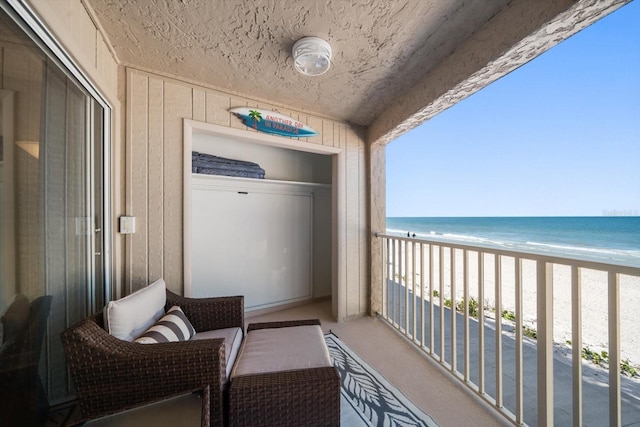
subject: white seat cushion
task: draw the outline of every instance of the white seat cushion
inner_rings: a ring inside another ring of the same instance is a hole
[[[316,325],[253,330],[247,334],[230,379],[238,376],[245,375],[332,366],[331,359],[320,326]]]
[[[220,338],[224,338],[226,366],[226,379],[228,379],[232,368],[237,357],[242,341],[243,331],[238,327],[231,328],[222,329],[200,332],[196,333],[191,339],[196,340]]]
[[[104,311],[104,320],[107,331],[113,336],[120,339],[128,341],[132,341],[142,334],[150,327],[156,323],[164,314],[164,309],[166,301],[166,286],[163,279],[160,279],[150,285],[116,301],[112,301],[108,303]]]

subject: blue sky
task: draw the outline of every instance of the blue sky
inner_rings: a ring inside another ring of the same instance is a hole
[[[640,1],[635,1],[611,14],[551,49],[537,58],[387,145],[387,216],[600,216],[605,211],[640,211]]]

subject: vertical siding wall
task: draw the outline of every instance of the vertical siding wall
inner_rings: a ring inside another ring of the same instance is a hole
[[[117,63],[110,51],[100,31],[96,26],[81,0],[29,0],[29,2],[46,23],[48,27],[55,33],[56,38],[66,49],[72,55],[74,59],[98,86],[105,96],[113,101],[117,100]]]
[[[208,88],[134,69],[127,69],[126,177],[126,214],[136,216],[136,233],[126,237],[125,293],[130,293],[163,276],[170,289],[183,293],[183,189],[183,118],[254,132],[227,111],[230,107],[245,106],[276,110],[305,123],[319,131],[320,135],[307,139],[308,142],[337,147],[343,150],[344,160],[340,165],[345,181],[343,200],[344,211],[340,218],[342,222],[338,228],[346,231],[339,241],[343,268],[339,272],[342,276],[339,280],[343,285],[339,292],[340,310],[338,317],[342,319],[365,314],[369,306],[368,229],[366,152],[362,129],[338,122],[216,91]]]

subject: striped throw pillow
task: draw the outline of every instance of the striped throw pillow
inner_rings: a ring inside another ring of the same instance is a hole
[[[179,306],[172,306],[167,312],[156,324],[151,327],[142,335],[134,341],[142,344],[149,344],[165,342],[188,341],[196,332],[194,328],[186,317],[184,313]]]

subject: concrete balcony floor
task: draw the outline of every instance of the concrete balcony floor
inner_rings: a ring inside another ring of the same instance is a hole
[[[362,358],[394,385],[415,404],[432,417],[441,427],[466,425],[489,426],[512,425],[501,416],[455,380],[439,366],[417,350],[402,336],[379,319],[371,317],[365,317],[338,323],[331,319],[331,302],[327,300],[306,305],[295,308],[245,319],[247,323],[267,321],[300,319],[305,318],[320,318],[324,332],[330,330]]]
[[[325,333],[330,330],[354,351],[393,384],[414,403],[433,418],[441,427],[467,425],[482,426],[512,425],[446,373],[443,369],[416,350],[403,337],[377,318],[365,317],[339,323],[331,319],[331,301],[325,300],[293,308],[246,318],[246,323],[315,318],[320,319]],[[158,404],[151,410],[141,409],[118,415],[117,425],[113,417],[109,417],[84,424],[90,427],[116,425],[157,426],[166,425],[199,425],[200,407],[199,400],[188,396],[166,403]],[[163,405],[160,411],[157,405]]]

